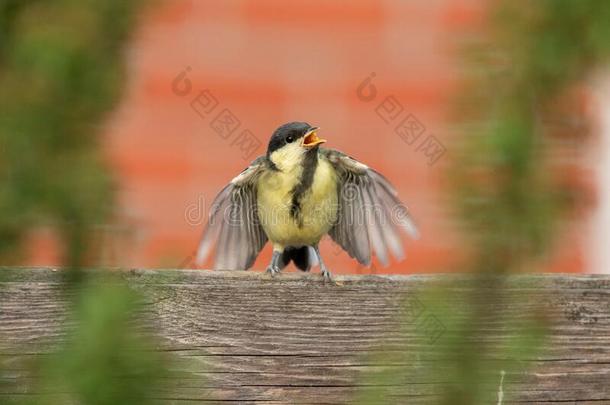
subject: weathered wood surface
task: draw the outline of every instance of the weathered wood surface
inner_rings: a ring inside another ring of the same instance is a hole
[[[400,365],[378,363],[367,353],[374,349],[398,347],[404,350],[422,349],[416,325],[404,325],[404,301],[438,278],[450,280],[451,289],[441,300],[445,308],[458,308],[470,286],[469,278],[462,276],[364,276],[338,277],[339,285],[324,285],[316,274],[308,275],[288,273],[274,280],[261,273],[243,272],[172,271],[133,270],[122,274],[132,287],[143,292],[163,343],[159,350],[171,351],[186,361],[180,363],[189,374],[174,383],[171,390],[152,393],[170,403],[213,401],[230,401],[272,403],[346,403],[367,382],[361,378],[363,371]],[[553,320],[550,340],[543,356],[526,360],[531,367],[526,375],[517,376],[521,384],[504,384],[503,393],[518,390],[517,397],[521,403],[610,403],[610,276],[512,276],[503,294],[524,298],[523,306],[501,305],[493,310],[499,320],[509,316],[520,317],[542,306]],[[46,269],[4,270],[0,283],[0,346],[6,348],[0,358],[3,368],[9,370],[25,357],[45,354],[52,343],[63,336],[66,317],[65,298],[60,294],[59,273]],[[390,403],[431,403],[437,381],[420,380],[401,383]],[[493,336],[506,336],[510,331],[495,323],[493,317],[487,321]],[[0,392],[0,404],[5,398],[25,392]],[[490,368],[490,372],[500,381],[500,370]],[[16,365],[11,376],[19,376],[19,370]],[[435,350],[434,344],[428,343],[427,350]]]

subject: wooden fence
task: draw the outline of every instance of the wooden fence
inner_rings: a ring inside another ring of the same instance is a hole
[[[288,273],[274,279],[260,273],[165,270],[133,270],[120,273],[131,287],[142,292],[146,298],[146,307],[162,340],[157,350],[173,352],[190,376],[153,395],[170,403],[221,401],[292,403],[348,403],[367,383],[365,372],[395,366],[368,354],[385,347],[401,347],[405,350],[420,350],[422,327],[428,347],[434,350],[438,337],[452,331],[416,298],[424,287],[441,279],[450,286],[442,300],[446,308],[459,308],[473,281],[467,276],[446,275],[414,276],[355,276],[337,277],[337,285],[324,284],[317,274]],[[524,316],[542,307],[552,320],[551,335],[543,355],[529,360],[527,374],[519,376],[520,384],[509,384],[501,370],[490,368],[489,372],[497,381],[498,403],[514,394],[523,403],[571,403],[610,404],[610,277],[566,275],[510,276],[500,294],[523,300],[517,309],[509,304],[492,309],[499,319]],[[44,355],[64,334],[66,319],[66,297],[60,290],[60,272],[49,269],[0,269],[0,369],[7,373],[6,378],[19,378],[23,357]],[[434,403],[434,387],[439,381],[420,381],[407,380],[393,388],[392,403]],[[26,387],[0,390],[0,400],[20,395],[37,395]],[[506,334],[507,330],[495,324],[494,335]]]

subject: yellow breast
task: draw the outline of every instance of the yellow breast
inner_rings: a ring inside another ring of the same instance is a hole
[[[262,226],[271,242],[279,249],[289,246],[315,245],[330,229],[335,222],[337,217],[338,200],[337,191],[337,179],[336,174],[331,165],[321,158],[314,173],[313,182],[309,190],[304,193],[300,200],[300,209],[298,219],[291,215],[292,199],[292,191],[299,181],[302,173],[302,167],[297,167],[290,171],[269,171],[260,176],[258,187],[258,213]]]

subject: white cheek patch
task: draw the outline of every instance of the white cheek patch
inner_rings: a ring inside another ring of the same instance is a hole
[[[296,141],[292,143],[285,145],[279,149],[270,154],[270,158],[273,163],[281,170],[290,170],[290,169],[300,165],[302,163],[304,155],[306,149],[300,146],[299,142]]]

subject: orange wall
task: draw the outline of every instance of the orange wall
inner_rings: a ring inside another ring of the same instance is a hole
[[[125,98],[108,126],[105,137],[108,154],[120,182],[120,215],[129,226],[118,230],[129,236],[113,250],[119,264],[137,267],[191,267],[189,259],[198,242],[206,212],[215,194],[255,156],[264,152],[269,135],[279,124],[299,119],[321,127],[320,135],[329,140],[327,146],[344,151],[384,173],[395,185],[421,227],[422,239],[406,242],[407,260],[384,269],[377,267],[373,271],[397,273],[449,271],[462,250],[457,246],[456,226],[447,213],[447,203],[442,192],[442,171],[451,153],[452,130],[443,120],[459,74],[456,49],[482,20],[482,1],[336,0],[222,0],[163,0],[144,16],[129,52],[129,81]],[[337,272],[368,272],[327,241],[321,247],[328,265]],[[227,108],[241,124],[226,140],[211,127],[214,118]],[[411,145],[395,132],[398,124],[410,114],[426,129],[415,141],[413,133],[407,135]],[[246,129],[260,145],[254,155],[246,157],[234,140]],[[199,115],[190,105],[203,90],[214,98],[212,113]],[[434,164],[422,149],[432,136],[447,150]],[[373,71],[376,96],[371,102],[358,95],[358,87]],[[254,267],[264,269],[271,255],[268,245]],[[191,91],[181,80],[175,92],[173,81],[186,69]],[[384,100],[392,96],[395,103],[393,113]],[[568,258],[576,263],[568,269],[578,268],[578,255]],[[402,108],[402,112],[386,124],[386,119]],[[45,261],[41,252],[35,261]]]

